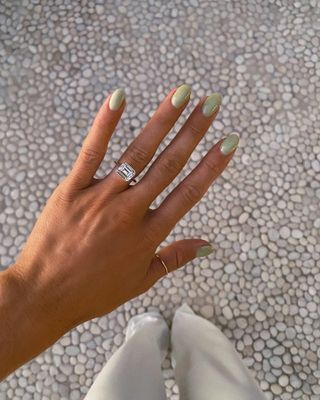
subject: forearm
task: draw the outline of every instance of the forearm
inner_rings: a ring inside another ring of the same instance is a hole
[[[63,321],[59,320],[58,316],[48,302],[47,298],[42,298],[38,290],[33,290],[31,285],[25,285],[13,272],[12,266],[6,270],[0,273],[0,381],[7,377],[13,371],[42,352],[56,341],[65,333],[69,330],[67,324]]]

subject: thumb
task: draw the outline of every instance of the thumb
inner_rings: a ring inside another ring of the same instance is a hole
[[[158,280],[166,274],[166,270],[161,261],[163,261],[167,267],[169,273],[183,266],[187,263],[195,258],[210,255],[214,250],[212,244],[200,239],[186,239],[177,241],[163,248],[155,254],[160,255],[161,260],[154,255],[147,272],[147,279],[150,287]]]

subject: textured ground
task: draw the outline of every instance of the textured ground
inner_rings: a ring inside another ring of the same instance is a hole
[[[89,126],[103,99],[117,87],[125,88],[128,104],[122,120],[109,148],[101,173],[114,166],[110,157],[117,159],[170,89],[182,83],[189,83],[193,89],[192,100],[184,114],[185,117],[200,97],[213,91],[221,91],[223,104],[216,122],[198,146],[181,176],[156,201],[161,202],[179,180],[192,170],[213,143],[223,135],[235,131],[241,134],[241,144],[230,166],[195,207],[174,229],[166,242],[185,237],[200,237],[216,243],[220,249],[207,259],[196,260],[162,280],[146,294],[126,304],[105,317],[85,323],[67,334],[52,347],[12,374],[0,384],[0,399],[81,399],[108,358],[123,342],[126,323],[131,316],[154,307],[159,308],[170,323],[174,310],[185,300],[198,313],[213,321],[233,342],[269,399],[320,399],[320,304],[319,300],[320,278],[319,212],[320,132],[319,106],[320,80],[320,8],[316,0],[294,2],[280,0],[142,1],[1,0],[0,5],[0,187],[0,263],[3,269],[10,265],[27,237],[42,206],[56,185],[68,172]],[[171,400],[179,398],[169,358],[163,363],[168,396]],[[164,141],[163,147],[175,136],[172,131]]]

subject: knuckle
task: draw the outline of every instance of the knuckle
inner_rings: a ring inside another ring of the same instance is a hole
[[[177,154],[170,154],[168,155],[163,157],[160,164],[160,168],[165,174],[174,175],[178,174],[182,169],[184,164],[181,159],[181,157]]]
[[[144,242],[151,246],[153,248],[158,246],[159,244],[159,238],[161,235],[161,234],[158,229],[156,224],[149,224],[145,227],[143,235]]]
[[[75,192],[72,188],[72,187],[69,183],[67,178],[65,178],[55,189],[52,194],[52,199],[57,199],[55,200],[59,203],[71,204],[70,203],[74,202]]]
[[[81,149],[80,156],[83,161],[87,163],[90,163],[102,160],[104,158],[104,154],[94,149],[90,148],[86,146],[83,146]]]
[[[196,125],[192,124],[190,124],[189,128],[191,133],[194,135],[199,135],[203,133],[203,130]]]
[[[212,158],[208,157],[207,157],[203,159],[203,161],[204,165],[210,170],[212,174],[217,175],[220,173],[219,168],[215,161]]]
[[[127,227],[132,225],[134,218],[133,213],[123,207],[121,208],[120,208],[115,212],[113,216],[116,223],[118,225]]]
[[[135,145],[130,149],[130,158],[135,164],[140,165],[145,165],[149,160],[149,155],[148,151],[142,148]]]
[[[175,267],[174,265],[175,269],[176,269],[183,265],[183,262],[184,258],[181,250],[179,249],[178,248],[175,252]]]
[[[202,198],[202,194],[199,188],[198,188],[194,185],[189,183],[181,186],[181,194],[187,203],[187,204],[191,203],[192,204],[198,202]]]
[[[73,202],[74,198],[73,194],[70,192],[62,190],[59,190],[57,193],[57,200],[62,203],[69,204]]]

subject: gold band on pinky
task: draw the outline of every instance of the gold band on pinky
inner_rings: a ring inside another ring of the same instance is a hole
[[[158,259],[159,257],[159,259],[164,267],[166,271],[166,274],[170,273],[169,272],[169,271],[166,265],[157,252],[155,255]]]

